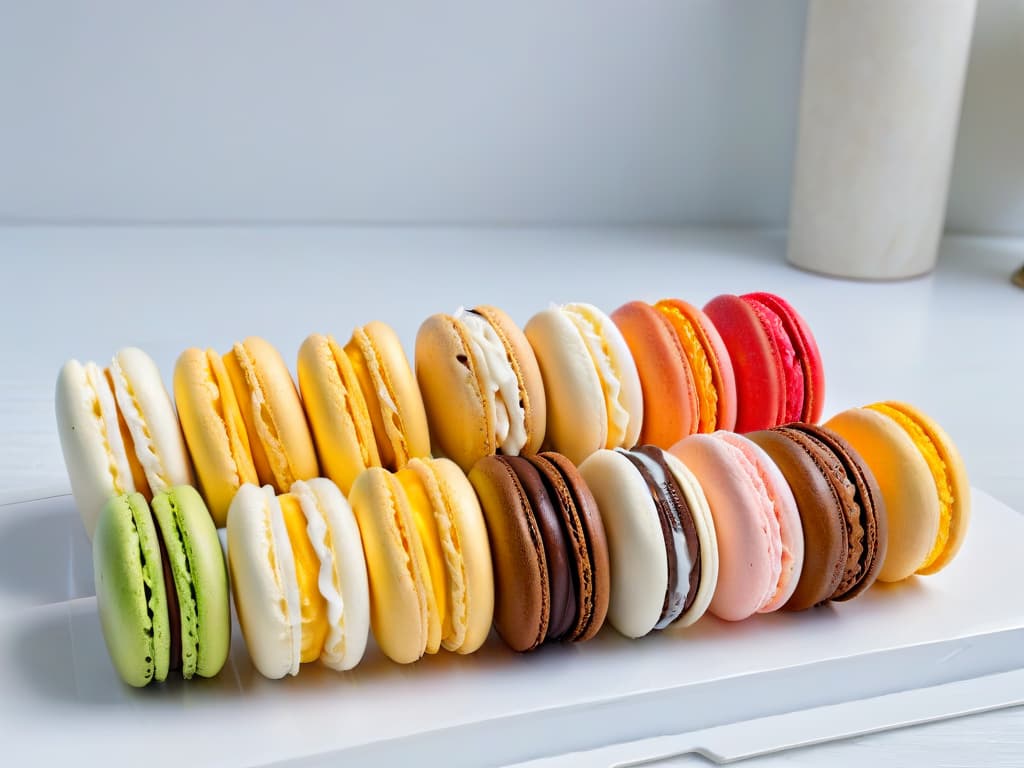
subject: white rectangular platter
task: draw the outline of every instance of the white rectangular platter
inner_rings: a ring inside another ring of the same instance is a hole
[[[252,667],[237,627],[228,665],[216,679],[172,682],[138,691],[120,684],[104,648],[93,595],[90,549],[68,495],[0,506],[0,735],[9,764],[123,764],[142,761],[151,766],[248,766],[274,763],[372,765],[443,764],[450,766],[500,765],[772,716],[1024,669],[1024,516],[975,489],[973,527],[959,557],[941,574],[896,585],[877,585],[856,601],[796,614],[775,614],[732,625],[707,616],[692,628],[660,632],[635,642],[624,639],[607,626],[593,642],[575,646],[555,645],[525,656],[508,652],[494,635],[480,652],[466,658],[444,653],[405,667],[390,663],[373,647],[356,671],[341,674],[310,664],[288,681],[266,681]]]

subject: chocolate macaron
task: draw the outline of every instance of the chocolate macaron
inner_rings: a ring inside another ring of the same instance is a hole
[[[495,627],[502,638],[513,650],[529,652],[547,640],[584,641],[594,636],[603,624],[608,608],[610,589],[609,553],[603,524],[595,500],[576,467],[561,454],[549,452],[529,457],[493,455],[478,460],[468,476],[480,499],[490,540],[495,583]]]
[[[796,422],[770,430],[751,433],[747,437],[762,447],[777,464],[792,488],[800,514],[806,544],[803,570],[794,594],[784,607],[788,610],[802,610],[830,600],[842,601],[854,598],[874,583],[885,557],[887,534],[887,519],[883,496],[869,467],[855,450],[841,437],[832,430],[806,423]]]

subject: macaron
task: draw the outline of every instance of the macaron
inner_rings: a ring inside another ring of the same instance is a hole
[[[201,493],[206,500],[217,527],[225,526],[228,509],[235,494],[245,483],[257,484],[259,480],[245,420],[222,357],[215,350],[191,348],[184,351],[178,358],[173,375],[173,390],[187,446],[194,463]],[[251,407],[250,400],[244,400],[245,407]]]
[[[970,521],[971,499],[966,469],[955,445],[943,429],[928,416],[907,403],[889,401],[843,411],[824,424],[845,438],[870,467],[884,497],[888,516],[888,548],[877,579],[888,582],[901,580],[913,574],[932,574],[944,568],[957,554],[966,536]]]
[[[577,468],[565,457],[551,451],[528,457],[498,456],[483,457],[473,468],[468,476],[480,500],[489,536],[495,583],[494,624],[503,641],[515,651],[531,651],[547,640],[584,641],[596,635],[606,618],[610,596],[610,570],[608,545],[597,504]]]
[[[536,356],[541,372],[547,405],[546,443],[553,449],[578,464],[597,450],[634,446],[638,440],[643,420],[643,392],[633,357],[619,329],[605,313],[590,304],[577,303],[554,306],[533,316],[525,326],[525,334]]]
[[[610,315],[620,330],[633,356],[640,380],[643,397],[643,421],[638,441],[642,443],[667,448],[684,437],[696,432],[700,423],[700,415],[697,388],[687,355],[679,336],[666,314],[643,302],[635,301],[621,306]]]
[[[193,483],[192,470],[175,410],[155,363],[146,353],[136,347],[119,350],[106,370],[91,362],[84,364],[73,359],[64,365],[57,379],[55,402],[59,437],[75,500],[88,534],[92,535],[99,514],[107,500],[116,495],[139,490],[148,500],[154,493],[173,486]]]
[[[462,654],[472,653],[484,643],[492,625],[494,605],[494,582],[487,530],[478,499],[466,476],[455,463],[447,459],[414,459],[395,475],[409,502],[416,529],[423,547],[440,621],[441,646],[447,650]]]
[[[708,610],[718,617],[732,621],[744,619],[755,613],[777,610],[788,601],[796,587],[805,564],[805,544],[796,502],[784,477],[766,453],[750,440],[734,433],[718,432],[709,435],[693,435],[677,443],[669,450],[691,470],[704,490],[714,523],[719,559],[718,582]]]
[[[184,678],[216,676],[226,661],[231,641],[227,575],[220,543],[213,522],[199,494],[191,486],[177,486],[155,493],[151,508],[140,492],[126,493],[109,499],[98,518],[93,541],[93,558],[97,605],[103,634],[112,662],[125,683],[138,687],[165,680],[171,670],[179,670]]]
[[[799,583],[785,607],[790,610],[802,610],[829,600],[842,601],[854,598],[873,584],[886,557],[887,518],[885,501],[871,469],[856,451],[841,437],[829,429],[805,423],[793,423],[773,430],[750,433],[747,437],[762,447],[778,466],[792,489],[800,515],[805,541],[805,557]]]
[[[402,468],[411,458],[430,456],[430,436],[422,397],[408,360],[397,336],[391,327],[378,320],[354,329],[352,336],[344,348],[368,409],[381,466],[392,471]]]
[[[317,661],[340,672],[355,667],[363,656],[369,633],[370,602],[367,575],[359,531],[348,502],[334,483],[322,477],[305,481],[294,481],[288,492],[277,496],[272,486],[243,485],[232,500],[227,519],[227,551],[236,608],[245,642],[257,671],[272,680],[298,673],[301,663]]]
[[[242,342],[235,343],[231,351],[223,355],[223,363],[241,411],[257,476],[262,484],[270,484],[280,493],[287,492],[295,481],[313,478],[319,474],[319,469],[313,441],[296,386],[281,355],[268,341],[258,337],[249,337]]]
[[[707,610],[718,580],[718,551],[713,519],[704,491],[692,472],[672,455],[655,446],[641,446],[631,450],[597,450],[579,468],[598,505],[605,528],[610,557],[611,577],[608,620],[621,634],[633,638],[644,636],[653,630],[694,624]]]
[[[774,294],[760,292],[741,295],[722,295],[712,299],[703,309],[717,329],[731,358],[736,380],[738,403],[735,429],[740,433],[760,430],[795,421],[815,423],[820,420],[825,395],[823,363],[816,341],[807,324],[791,305]]]
[[[305,340],[299,350],[297,370],[301,396],[314,438],[318,456],[324,474],[336,483],[343,493],[348,493],[356,477],[363,469],[381,464],[369,410],[350,359],[331,335],[312,334]]]
[[[415,352],[416,377],[423,397],[435,451],[451,459],[467,473],[480,458],[500,452],[505,455],[533,454],[539,450],[546,431],[547,411],[544,385],[534,352],[523,333],[505,313],[496,307],[483,305],[470,309],[460,309],[452,315],[435,313],[422,324],[417,334]]]
[[[737,397],[735,378],[729,353],[713,323],[701,310],[679,299],[664,299],[653,305],[668,321],[674,329],[689,363],[693,376],[698,405],[698,433],[709,433],[718,430],[732,431],[736,425]]]

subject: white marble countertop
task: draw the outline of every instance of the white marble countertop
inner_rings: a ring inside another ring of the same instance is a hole
[[[1024,398],[1024,291],[1009,284],[1009,273],[1024,261],[1024,241],[947,237],[936,273],[920,280],[881,284],[838,281],[797,271],[783,264],[784,235],[776,232],[719,232],[680,230],[341,229],[327,228],[48,228],[0,227],[0,254],[6,292],[0,311],[0,503],[66,491],[67,484],[54,425],[52,394],[57,369],[68,356],[105,360],[120,346],[139,345],[153,355],[169,381],[174,359],[188,345],[226,349],[232,341],[252,334],[266,336],[290,362],[302,339],[314,330],[346,337],[355,324],[381,318],[394,325],[409,349],[419,323],[429,314],[473,303],[496,303],[521,322],[551,301],[587,300],[610,310],[627,300],[679,296],[699,305],[717,293],[768,290],[783,294],[805,315],[816,335],[825,361],[828,387],[825,413],[887,397],[911,401],[938,419],[961,447],[973,485],[1024,513]],[[882,763],[929,766],[1020,766],[1024,761],[1024,709],[1018,708],[783,753],[754,761],[763,766]],[[671,764],[702,764],[703,758],[686,757]]]

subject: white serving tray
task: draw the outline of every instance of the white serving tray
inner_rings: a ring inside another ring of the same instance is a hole
[[[856,601],[799,614],[774,614],[731,625],[706,616],[695,627],[658,633],[637,641],[625,640],[607,626],[593,642],[575,646],[555,645],[525,656],[509,652],[494,635],[483,650],[467,658],[443,653],[410,666],[392,665],[374,647],[357,670],[343,675],[309,664],[293,679],[268,682],[253,669],[237,630],[229,662],[218,678],[134,690],[120,684],[104,648],[94,601],[89,547],[69,496],[0,505],[0,735],[9,764],[90,763],[209,766],[288,764],[406,765],[412,762],[452,766],[498,765],[578,752],[578,764],[620,764],[652,754],[701,751],[724,759],[723,725],[745,723],[745,749],[784,728],[785,738],[768,739],[776,749],[826,738],[822,727],[859,700],[887,703],[893,722],[862,717],[864,731],[896,725],[898,708],[917,701],[919,720],[1011,704],[1024,664],[1024,517],[979,491],[974,491],[975,519],[961,555],[941,574],[896,585],[877,585]],[[950,702],[942,711],[934,710],[942,696]],[[937,695],[911,695],[928,687]]]

